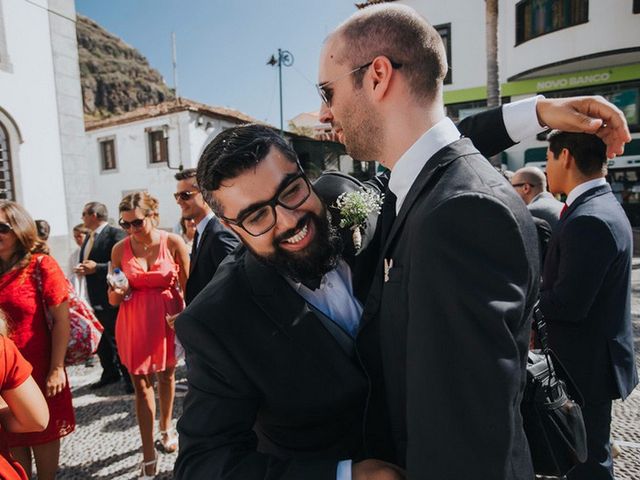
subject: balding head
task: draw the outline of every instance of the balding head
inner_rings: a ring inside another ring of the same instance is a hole
[[[511,179],[511,183],[517,192],[525,202],[527,205],[540,193],[547,190],[547,183],[545,174],[539,167],[523,167],[515,172],[515,173]]]
[[[417,101],[433,100],[442,91],[442,83],[448,68],[445,49],[440,35],[426,20],[410,7],[399,5],[381,4],[367,7],[355,13],[335,30],[327,39],[327,43],[336,42],[335,59],[338,64],[345,64],[351,68],[368,63],[378,56],[385,56],[396,65],[402,65],[401,71]],[[360,71],[353,75],[354,86],[360,88],[364,72]]]

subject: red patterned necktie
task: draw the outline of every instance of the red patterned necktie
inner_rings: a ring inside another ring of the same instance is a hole
[[[568,208],[568,206],[565,202],[560,212],[560,218],[564,217],[563,216],[566,212]]]

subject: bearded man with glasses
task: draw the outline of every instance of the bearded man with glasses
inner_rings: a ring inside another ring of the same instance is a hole
[[[181,216],[196,222],[196,230],[190,255],[190,270],[185,293],[185,302],[188,306],[199,292],[204,288],[214,275],[220,263],[238,245],[238,239],[232,232],[224,227],[204,199],[196,180],[196,169],[192,168],[175,173],[175,178],[177,182],[176,191],[174,197],[181,210]]]

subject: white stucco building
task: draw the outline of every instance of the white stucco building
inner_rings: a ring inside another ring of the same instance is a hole
[[[75,8],[73,0],[0,0],[0,197],[14,200],[22,204],[36,218],[46,219],[52,226],[50,242],[54,255],[59,259],[65,259],[69,246],[69,229],[80,221],[81,199],[85,197],[89,187],[84,155],[85,141],[75,25]]]
[[[87,162],[93,196],[90,200],[98,201],[106,205],[112,218],[117,219],[119,202],[124,195],[133,191],[146,190],[160,201],[160,227],[171,228],[179,221],[180,211],[172,195],[176,187],[174,175],[180,168],[195,168],[202,148],[208,136],[220,133],[225,128],[256,120],[240,112],[226,108],[209,106],[182,98],[153,106],[144,107],[105,120],[86,123],[87,147]]]

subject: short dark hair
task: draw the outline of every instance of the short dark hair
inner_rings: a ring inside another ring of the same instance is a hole
[[[448,69],[445,48],[438,31],[412,8],[402,5],[379,4],[369,6],[355,13],[336,30],[338,37],[343,39],[342,50],[339,54],[338,63],[347,63],[350,68],[355,68],[373,60],[377,56],[385,56],[389,59],[402,65],[402,74],[406,77],[409,87],[416,98],[429,100],[433,99],[440,90]],[[355,88],[361,88],[364,69],[352,75]]]
[[[96,214],[96,217],[100,220],[107,221],[108,217],[108,212],[107,208],[104,204],[97,202],[90,202],[85,205],[85,211],[90,214]]]
[[[199,160],[197,170],[197,182],[203,192],[204,197],[216,214],[221,215],[223,210],[208,193],[219,189],[223,181],[236,177],[248,169],[253,168],[266,157],[272,147],[276,148],[289,160],[293,163],[298,163],[298,158],[295,152],[285,139],[270,127],[257,124],[247,124],[226,129],[214,138],[205,148]]]
[[[585,176],[591,176],[600,173],[606,173],[607,160],[605,143],[595,134],[565,132],[557,130],[553,130],[547,137],[549,144],[549,149],[556,159],[565,147],[575,159],[578,170]]]
[[[185,180],[196,177],[197,172],[197,168],[189,168],[177,172],[174,176],[174,178],[178,181]]]

